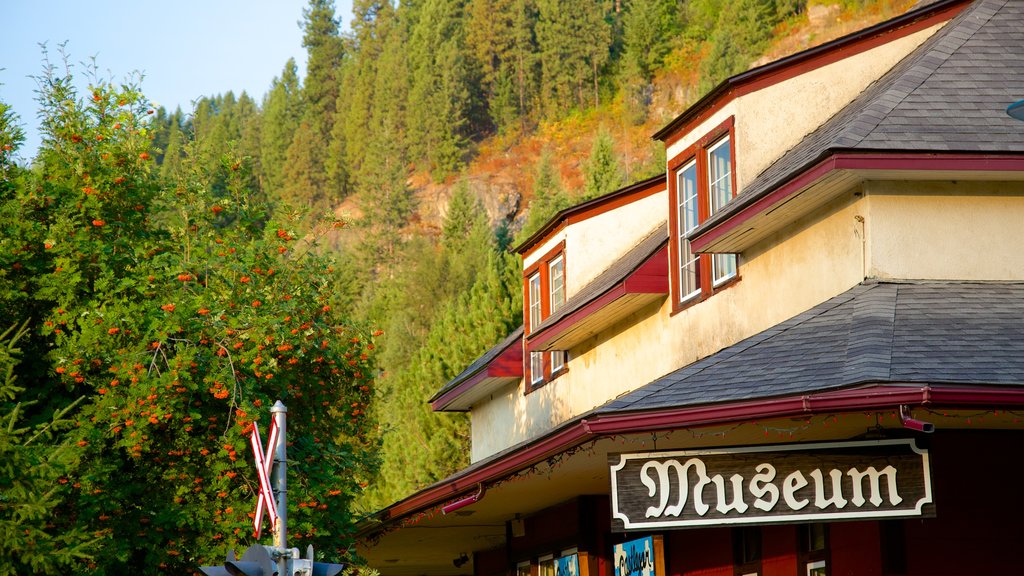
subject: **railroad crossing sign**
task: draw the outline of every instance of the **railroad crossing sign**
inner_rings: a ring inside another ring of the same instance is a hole
[[[272,420],[266,451],[262,446],[258,426],[254,423],[250,439],[252,446],[260,486],[254,520],[255,538],[260,538],[263,516],[265,508],[269,517],[272,529],[275,529],[279,517],[274,495],[272,491],[269,478],[274,462],[274,456],[279,438],[279,430],[276,420]]]

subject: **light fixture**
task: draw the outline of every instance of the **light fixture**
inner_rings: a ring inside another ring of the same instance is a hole
[[[453,560],[453,564],[455,568],[462,568],[465,564],[469,562],[469,556],[465,553],[461,553],[459,557],[458,557]]]
[[[910,411],[906,405],[900,405],[900,409],[899,412],[901,421],[904,427],[910,429],[925,433],[933,433],[935,428],[934,424],[913,418]]]
[[[1010,116],[1016,119],[1020,120],[1024,120],[1024,100],[1021,100],[1009,105],[1006,112]]]

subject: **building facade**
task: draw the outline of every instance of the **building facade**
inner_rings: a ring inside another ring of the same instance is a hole
[[[518,248],[523,260],[524,326],[489,351],[430,399],[435,410],[469,411],[472,419],[472,465],[380,512],[362,524],[360,552],[385,576],[473,576],[914,575],[1024,572],[1020,543],[1024,378],[1024,127],[1005,113],[1024,94],[1024,1],[948,0],[929,4],[892,20],[725,80],[655,135],[666,147],[666,174],[563,211]]]

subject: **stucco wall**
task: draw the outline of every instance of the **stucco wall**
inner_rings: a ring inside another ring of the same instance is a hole
[[[1024,280],[1024,182],[904,182],[882,181],[865,184],[870,209],[865,223],[871,247],[868,264],[869,275],[881,278],[987,280]]]
[[[520,385],[473,409],[473,461],[537,436],[557,425],[655,379],[791,317],[855,285],[863,279],[864,264],[862,223],[856,218],[866,209],[865,200],[851,192],[791,227],[786,234],[772,238],[742,257],[740,264],[741,281],[701,303],[673,315],[668,299],[639,311],[620,324],[570,351],[569,372],[543,387],[525,396]]]
[[[739,192],[755,177],[805,136],[834,115],[873,82],[938,30],[940,24],[905,37],[737,98],[667,149],[667,158],[672,159],[729,117],[735,115],[736,182]]]
[[[668,205],[667,191],[662,191],[615,209],[566,226],[563,230],[529,252],[524,259],[524,269],[530,267],[560,243],[565,240],[566,296],[570,297],[618,259],[647,235],[658,223],[666,221]]]

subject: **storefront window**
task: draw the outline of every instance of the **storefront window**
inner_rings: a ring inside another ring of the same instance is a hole
[[[801,547],[800,558],[802,569],[800,573],[809,576],[828,576],[828,524],[808,524],[800,527],[799,534]]]
[[[555,576],[555,564],[553,555],[549,555],[538,558],[538,563],[539,569],[538,576]]]

